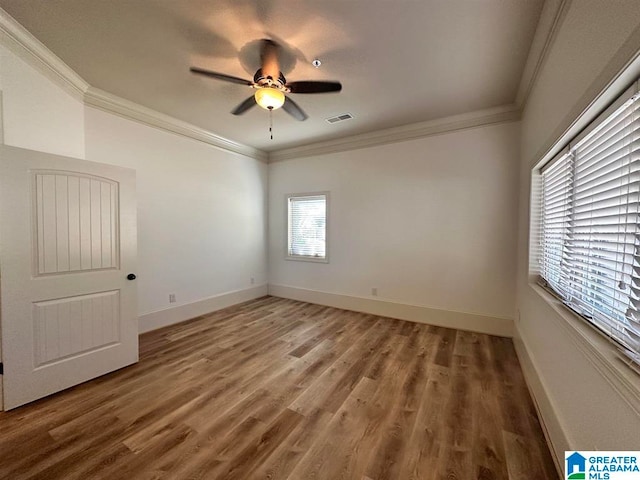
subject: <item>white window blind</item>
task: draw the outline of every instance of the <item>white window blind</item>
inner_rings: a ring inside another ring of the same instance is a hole
[[[587,134],[542,170],[541,228],[539,257],[541,277],[568,305],[618,344],[623,357],[630,365],[640,372],[640,96],[636,94],[604,119],[600,119]]]
[[[288,256],[322,260],[326,258],[326,212],[327,198],[326,194],[304,196],[288,196]]]
[[[563,275],[563,268],[566,268],[566,261],[563,267],[563,252],[568,239],[569,211],[571,204],[572,182],[573,176],[573,164],[571,155],[565,153],[545,171],[543,177],[541,241],[541,250],[540,254],[541,262],[541,275],[556,292],[562,292],[562,282],[566,281],[566,275]]]

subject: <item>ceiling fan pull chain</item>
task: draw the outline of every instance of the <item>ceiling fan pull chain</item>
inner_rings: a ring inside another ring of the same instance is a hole
[[[272,129],[273,125],[273,108],[269,109],[269,120],[270,124],[269,125],[270,139],[273,140],[273,133]]]

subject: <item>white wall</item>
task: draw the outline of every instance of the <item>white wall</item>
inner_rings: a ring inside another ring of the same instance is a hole
[[[128,167],[136,170],[138,209],[138,302],[143,330],[195,316],[246,298],[266,293],[266,164],[244,156],[230,153],[201,142],[147,126],[84,105],[8,49],[0,45],[0,86],[2,93],[4,142],[9,145]],[[177,304],[169,305],[168,293],[176,294]],[[183,308],[164,310],[177,305]]]
[[[606,85],[640,45],[640,10],[637,0],[602,1],[598,0],[571,1],[526,105],[522,121],[518,274],[518,306],[521,321],[516,323],[520,339],[519,349],[528,379],[534,390],[558,455],[565,449],[640,450],[640,416],[589,359],[588,350],[581,350],[568,329],[563,327],[566,322],[541,294],[530,285],[528,276],[529,188],[532,167],[539,161],[546,150]],[[635,376],[635,387],[640,393],[640,381]]]
[[[371,287],[377,287],[379,298],[393,302],[508,319],[514,316],[516,238],[514,229],[517,219],[517,168],[519,123],[510,123],[458,131],[405,142],[273,163],[269,167],[269,283],[342,295],[371,298]],[[326,264],[285,260],[286,225],[285,220],[285,194],[330,191],[329,244],[330,263]]]
[[[82,103],[57,86],[2,45],[0,45],[0,90],[2,94],[2,119],[5,144],[35,150],[84,159],[85,152],[84,131],[84,107]]]
[[[85,114],[87,159],[133,168],[137,173],[138,217],[139,309],[144,314],[169,307],[168,295],[175,292],[178,303],[192,303],[217,294],[249,288],[266,283],[266,187],[267,165],[253,159],[222,151],[210,145],[140,124],[87,106]],[[256,285],[250,284],[253,276]]]

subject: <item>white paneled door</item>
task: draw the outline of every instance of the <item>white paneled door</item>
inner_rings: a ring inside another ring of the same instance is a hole
[[[1,146],[0,153],[0,287],[4,407],[10,409],[131,364],[138,360],[138,335],[136,293],[136,229],[135,172],[129,169],[10,147]]]

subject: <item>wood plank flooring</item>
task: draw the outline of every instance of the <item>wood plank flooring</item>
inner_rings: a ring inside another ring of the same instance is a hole
[[[510,340],[418,324],[271,297],[266,297],[141,336],[140,363],[10,412],[0,414],[0,479],[90,479],[165,480],[199,479],[434,480],[558,479]]]

